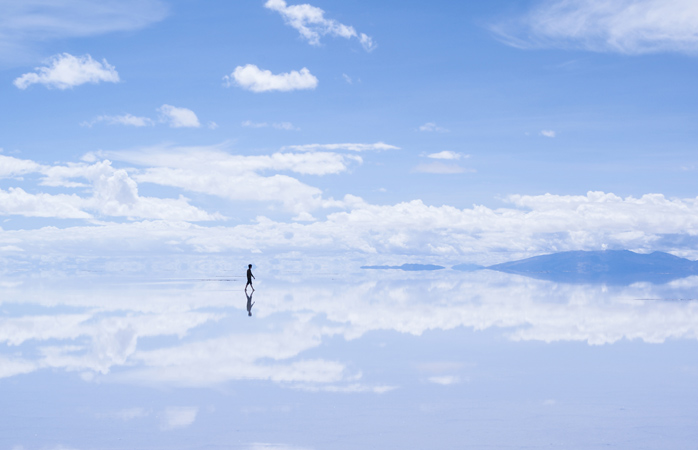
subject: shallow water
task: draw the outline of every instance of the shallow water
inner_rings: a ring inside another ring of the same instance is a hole
[[[660,285],[637,283],[629,286],[567,285],[489,271],[463,273],[452,270],[421,272],[359,270],[312,272],[277,270],[269,274],[258,269],[249,317],[243,278],[211,269],[210,273],[140,275],[109,271],[96,274],[24,276],[0,279],[0,449],[157,449],[556,448],[694,448],[698,438],[698,300],[698,276]]]

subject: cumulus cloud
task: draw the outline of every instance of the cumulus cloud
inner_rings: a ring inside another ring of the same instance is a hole
[[[336,37],[342,37],[347,39],[354,38],[358,39],[365,50],[369,52],[375,49],[376,45],[371,37],[363,33],[357,33],[353,27],[342,24],[334,20],[324,18],[325,11],[317,7],[307,4],[293,5],[289,5],[283,0],[269,0],[265,3],[265,7],[281,14],[286,24],[296,29],[304,39],[308,41],[311,45],[320,45],[320,40],[321,36],[328,35]]]
[[[179,107],[175,107],[164,103],[158,110],[161,115],[161,120],[166,123],[168,123],[170,127],[176,128],[187,127],[192,127],[196,128],[200,127],[200,123],[195,113],[190,109]]]
[[[99,2],[84,0],[56,0],[49,2],[42,0],[23,0],[19,2],[0,2],[0,60],[25,60],[27,54],[31,54],[33,45],[51,40],[73,37],[98,35],[116,31],[138,29],[163,19],[167,14],[167,5],[160,0],[103,0]]]
[[[89,188],[92,193],[92,197],[83,197],[76,194],[68,194],[30,193],[18,187],[11,187],[7,190],[0,190],[0,213],[7,215],[18,215],[30,217],[45,217],[83,219],[90,219],[96,216],[202,221],[223,219],[219,213],[210,214],[189,204],[187,198],[167,199],[141,196],[138,192],[137,184],[124,169],[114,169],[109,161],[102,161],[89,165],[84,163],[52,166],[41,165],[34,162],[0,155],[0,167],[5,167],[5,176],[26,173],[37,173],[43,176],[39,184],[45,186],[71,188]],[[76,183],[75,179],[86,180]],[[0,176],[4,175],[0,168]]]
[[[290,150],[306,152],[314,152],[322,150],[335,151],[352,151],[359,152],[377,150],[377,151],[388,150],[396,150],[400,149],[399,147],[387,144],[383,142],[377,142],[372,144],[360,143],[321,144],[290,145],[282,147],[282,150]]]
[[[125,162],[147,167],[133,176],[136,181],[176,187],[239,201],[281,202],[286,210],[299,213],[325,207],[343,207],[345,202],[323,198],[321,190],[303,183],[292,177],[280,174],[265,176],[261,173],[268,171],[288,171],[306,175],[324,175],[345,172],[350,164],[363,162],[360,157],[327,152],[297,153],[275,153],[271,155],[247,156],[230,154],[224,151],[222,146],[191,148],[162,148],[136,152],[105,152],[101,154]]]
[[[236,85],[244,89],[259,93],[260,92],[284,91],[315,89],[318,84],[318,79],[305,67],[298,71],[294,71],[278,74],[274,74],[269,70],[263,70],[252,64],[246,64],[248,65],[236,67],[232,74],[224,76],[224,86],[228,86]]]
[[[419,131],[428,132],[448,132],[449,130],[445,128],[435,125],[437,124],[433,122],[429,122],[419,127]]]
[[[198,407],[169,407],[164,410],[161,425],[162,430],[170,430],[180,428],[184,428],[190,426],[196,419],[198,411]]]
[[[554,138],[556,136],[556,132],[552,130],[542,130],[541,132],[540,130],[540,135],[546,137],[550,138]]]
[[[449,160],[459,160],[462,158],[468,158],[470,155],[463,155],[463,154],[451,151],[440,151],[442,152],[432,153],[427,155],[427,157],[432,159]]]
[[[492,29],[507,44],[521,48],[576,48],[593,51],[638,54],[656,52],[679,52],[695,54],[698,50],[698,4],[691,0],[619,0],[610,2],[603,0],[547,0],[538,2],[537,6],[523,16],[494,25]]]
[[[105,115],[99,116],[90,121],[82,122],[81,126],[91,127],[97,123],[104,122],[111,125],[119,124],[122,125],[139,127],[152,126],[156,123],[152,119],[145,117],[140,117],[129,114],[114,116]]]
[[[57,88],[62,90],[88,83],[96,84],[102,82],[108,82],[115,83],[120,81],[119,76],[114,67],[108,64],[106,59],[101,62],[93,60],[90,54],[77,57],[64,52],[49,59],[47,67],[36,67],[37,72],[26,73],[14,80],[13,84],[20,89],[25,89],[33,84],[42,84],[50,88]]]

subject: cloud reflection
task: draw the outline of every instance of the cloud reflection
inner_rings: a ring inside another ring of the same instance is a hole
[[[446,270],[428,274],[359,272],[330,278],[266,278],[256,298],[255,321],[248,320],[242,301],[234,301],[227,283],[209,282],[180,287],[139,287],[76,295],[75,291],[55,289],[50,297],[43,292],[20,287],[8,289],[0,306],[8,312],[0,322],[0,379],[49,368],[80,372],[85,380],[180,386],[211,386],[235,380],[265,380],[304,391],[381,393],[397,388],[392,384],[368,382],[346,353],[335,352],[322,344],[339,338],[347,342],[359,339],[371,331],[388,331],[419,336],[431,330],[451,330],[461,327],[475,330],[500,329],[511,341],[579,341],[594,345],[611,344],[624,339],[658,343],[671,339],[698,339],[698,301],[661,301],[667,298],[689,298],[698,286],[698,276],[660,285],[637,283],[629,286],[567,285],[488,271],[465,273]],[[456,374],[462,363],[441,362],[418,368],[430,383],[449,385],[464,381]],[[72,312],[50,314],[55,308]]]

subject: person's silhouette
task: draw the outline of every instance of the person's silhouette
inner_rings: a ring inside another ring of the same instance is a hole
[[[252,307],[254,304],[254,302],[252,302],[252,296],[254,292],[254,288],[253,290],[248,296],[246,290],[245,292],[247,299],[247,306],[248,316],[252,316],[251,311]]]
[[[249,264],[248,266],[247,275],[247,282],[245,288],[245,292],[247,292],[247,288],[248,284],[251,288],[252,286],[252,291],[254,291],[254,288],[252,284],[252,279],[254,278],[256,279],[252,273],[251,269],[252,265],[253,264]]]

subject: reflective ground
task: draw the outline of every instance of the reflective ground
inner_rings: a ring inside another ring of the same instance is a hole
[[[661,285],[640,282],[628,286],[568,285],[494,272],[360,270],[358,265],[340,270],[255,268],[255,291],[249,299],[244,290],[243,269],[149,275],[112,269],[98,273],[26,274],[0,278],[0,449],[374,449],[551,448],[696,449],[698,434],[698,277],[688,278]]]

